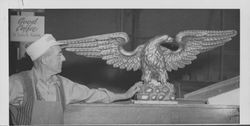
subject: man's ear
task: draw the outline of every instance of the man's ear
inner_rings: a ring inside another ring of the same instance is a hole
[[[48,62],[47,57],[42,57],[41,60],[42,64],[47,64],[47,60]]]

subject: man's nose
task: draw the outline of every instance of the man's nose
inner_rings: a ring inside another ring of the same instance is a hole
[[[64,55],[62,55],[61,58],[62,61],[65,61],[66,59]]]

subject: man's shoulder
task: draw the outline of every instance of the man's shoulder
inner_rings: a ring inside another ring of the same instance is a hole
[[[56,74],[57,78],[62,79],[67,79],[67,78],[62,76],[62,75],[57,74],[57,76]]]
[[[63,80],[72,81],[70,79],[61,75],[57,74],[56,76],[61,79]]]
[[[65,77],[61,75],[57,75],[57,76],[63,85],[64,84],[65,84],[69,86],[72,84],[75,84],[75,82],[66,77]]]
[[[15,80],[19,80],[23,78],[25,76],[29,75],[30,71],[29,69],[28,71],[24,71],[17,73],[14,74],[9,77],[10,82],[11,81]]]

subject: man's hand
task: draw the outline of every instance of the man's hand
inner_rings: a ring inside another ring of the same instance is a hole
[[[142,81],[138,82],[131,87],[129,87],[131,88],[127,90],[127,92],[120,94],[114,94],[114,96],[112,98],[111,102],[115,101],[120,100],[128,99],[134,96],[136,92],[137,93],[140,89],[140,87],[144,84],[141,82]]]
[[[129,88],[125,94],[126,99],[133,97],[135,94],[136,93],[140,90],[140,87],[144,84],[140,81],[136,83],[131,87],[130,86],[130,90]]]

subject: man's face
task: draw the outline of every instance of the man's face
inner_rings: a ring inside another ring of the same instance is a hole
[[[52,46],[49,51],[50,51],[50,55],[46,58],[46,62],[47,66],[49,69],[50,70],[56,73],[60,73],[62,69],[62,62],[65,61],[65,57],[63,55],[61,51],[61,48],[58,46]]]

